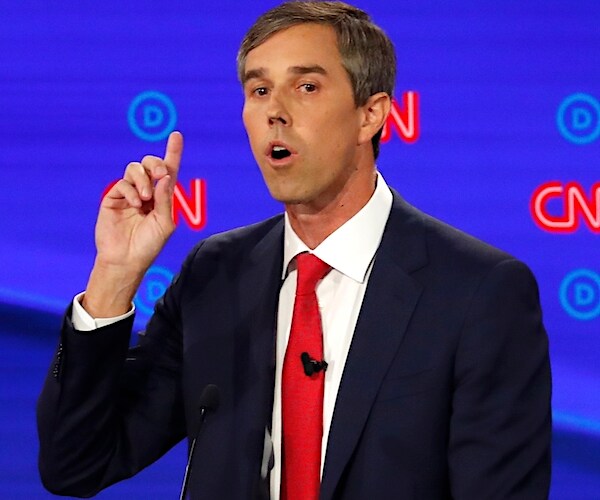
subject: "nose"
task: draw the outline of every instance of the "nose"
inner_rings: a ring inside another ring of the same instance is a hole
[[[272,94],[269,103],[267,110],[267,116],[270,127],[278,123],[282,125],[291,125],[291,117],[286,107],[279,96]]]
[[[269,124],[272,125],[273,125],[278,122],[282,124],[283,125],[287,125],[287,122],[284,116],[273,114],[275,115],[269,116]]]

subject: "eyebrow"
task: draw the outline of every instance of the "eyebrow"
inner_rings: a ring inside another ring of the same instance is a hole
[[[296,66],[292,66],[288,68],[288,72],[297,75],[301,75],[313,73],[324,75],[328,74],[326,70],[322,66],[318,65],[302,66],[298,65]],[[253,69],[248,71],[244,74],[243,83],[245,83],[251,79],[259,79],[265,77],[266,73],[267,73],[266,69],[261,67],[262,68]]]
[[[309,66],[293,66],[287,71],[294,74],[304,74],[315,73],[325,75],[327,75],[327,71],[323,67],[319,65],[313,65]]]

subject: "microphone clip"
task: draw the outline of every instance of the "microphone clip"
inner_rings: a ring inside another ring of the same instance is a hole
[[[326,371],[328,364],[325,360],[318,361],[311,358],[307,352],[303,352],[301,355],[301,361],[303,365],[305,375],[310,376],[321,371]]]

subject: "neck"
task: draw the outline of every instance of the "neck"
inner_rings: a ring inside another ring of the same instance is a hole
[[[315,248],[331,234],[361,210],[369,200],[375,191],[376,177],[376,172],[374,168],[345,185],[332,199],[315,203],[286,204],[285,208],[288,215],[291,227],[301,240],[311,249]]]

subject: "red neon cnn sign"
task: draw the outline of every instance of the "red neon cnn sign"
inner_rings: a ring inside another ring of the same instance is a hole
[[[396,132],[400,139],[407,143],[413,143],[418,140],[420,133],[420,120],[419,93],[412,91],[407,91],[402,94],[402,105],[396,99],[392,99],[392,104],[390,114],[383,128],[381,139],[382,144],[388,142],[391,138],[392,132]]]
[[[582,220],[590,231],[596,234],[600,234],[600,182],[593,184],[589,197],[580,183],[574,182],[568,182],[564,184],[558,181],[551,181],[543,184],[534,191],[530,203],[530,212],[535,223],[543,230],[555,233],[573,233],[577,231]],[[559,204],[561,211],[560,215],[551,212],[548,207],[549,203]]]
[[[196,178],[191,180],[189,184],[189,191],[186,191],[182,184],[178,181],[174,189],[172,208],[172,216],[175,224],[179,224],[181,218],[191,230],[200,231],[206,224],[207,203],[206,202],[206,180]],[[107,193],[117,181],[112,181],[103,192],[103,198]]]

